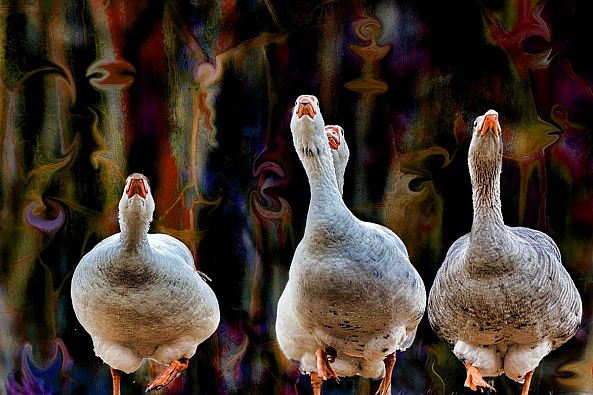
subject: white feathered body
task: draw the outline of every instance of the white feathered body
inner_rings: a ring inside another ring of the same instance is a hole
[[[412,344],[418,324],[424,312],[426,297],[422,280],[409,262],[402,243],[393,233],[376,225],[360,222],[352,216],[350,224],[344,223],[335,230],[331,225],[325,229],[315,229],[306,233],[295,253],[291,266],[288,283],[279,303],[279,313],[286,312],[287,318],[294,317],[293,326],[286,332],[303,333],[302,339],[293,338],[295,352],[289,354],[293,359],[301,360],[305,371],[315,371],[314,353],[316,349],[330,346],[336,349],[338,356],[333,367],[340,376],[350,376],[356,374],[374,378],[381,377],[384,373],[383,359],[386,355],[398,350],[404,350]],[[278,321],[282,323],[284,317],[279,316]]]
[[[300,361],[303,370],[307,372],[316,371],[314,355],[317,348],[333,347],[338,353],[333,366],[339,376],[359,375],[376,378],[384,376],[384,356],[399,350],[404,350],[412,344],[417,327],[426,306],[426,294],[423,282],[409,260],[405,246],[396,234],[383,226],[358,220],[344,204],[336,182],[332,159],[326,140],[318,136],[293,136],[296,149],[308,175],[311,189],[311,198],[304,235],[294,253],[287,284],[279,301],[276,334],[281,348],[289,358]]]
[[[71,293],[74,310],[79,321],[92,338],[96,354],[112,367],[130,373],[139,367],[143,358],[150,358],[166,365],[180,358],[190,358],[195,352],[198,345],[212,335],[218,326],[220,315],[216,296],[194,267],[192,255],[183,242],[164,234],[147,234],[135,248],[127,248],[124,238],[119,232],[103,240],[81,259],[73,275]]]

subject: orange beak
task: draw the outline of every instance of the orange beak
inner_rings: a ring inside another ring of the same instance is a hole
[[[128,186],[126,190],[126,193],[129,199],[135,195],[139,195],[142,198],[146,198],[148,191],[142,178],[132,178],[129,182]]]
[[[325,129],[329,144],[331,149],[337,150],[339,147],[341,143],[341,135],[338,127],[333,125],[326,125]]]
[[[487,132],[491,131],[493,132],[495,136],[499,136],[501,131],[498,124],[498,115],[496,114],[489,114],[485,116],[480,132],[480,136],[484,136]]]
[[[300,120],[304,115],[305,115],[309,116],[312,120],[315,116],[316,112],[312,104],[308,102],[300,102],[298,105],[297,114]]]

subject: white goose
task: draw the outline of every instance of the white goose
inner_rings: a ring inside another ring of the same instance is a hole
[[[170,366],[148,386],[147,391],[158,389],[166,385],[188,366],[188,359],[195,354],[197,346],[213,334],[219,324],[220,314],[216,296],[196,269],[190,251],[181,241],[164,234],[147,234],[155,206],[147,178],[136,172],[128,177],[119,205],[119,220],[121,232],[104,239],[82,258],[75,270],[72,280],[71,295],[76,317],[92,338],[96,355],[110,366],[113,379],[113,394],[119,394],[121,372],[131,373],[139,368],[145,357]]]
[[[468,161],[472,185],[474,217],[471,232],[454,242],[437,274],[429,296],[428,318],[436,333],[454,346],[453,352],[466,365],[467,375],[465,385],[474,390],[492,388],[483,378],[504,374],[518,382],[524,382],[522,394],[527,395],[532,375],[542,358],[574,336],[581,319],[582,311],[581,300],[574,284],[561,262],[560,252],[552,239],[542,232],[527,228],[506,226],[503,221],[500,197],[500,177],[502,166],[502,145],[501,130],[496,111],[490,110],[475,120]]]
[[[309,178],[311,197],[304,236],[297,247],[291,265],[287,284],[279,301],[276,328],[280,346],[289,358],[299,360],[303,369],[310,373],[315,394],[320,394],[322,381],[331,377],[359,375],[371,378],[384,377],[379,390],[380,395],[389,394],[396,350],[404,350],[412,344],[418,324],[425,310],[426,294],[422,280],[409,261],[405,246],[392,231],[382,226],[358,220],[343,203],[337,178],[343,179],[343,169],[336,172],[330,146],[340,145],[341,134],[325,128],[316,96],[302,95],[297,99],[291,122],[294,146]]]
[[[277,340],[282,351],[288,358],[298,361],[302,371],[311,374],[315,393],[319,393],[322,381],[317,374],[317,359],[315,352],[319,349],[313,332],[304,328],[295,315],[293,306],[290,298],[291,293],[287,292],[288,286],[279,299],[277,307],[276,332]],[[332,366],[338,377],[345,377],[359,375],[367,378],[376,379],[384,377],[385,373],[385,366],[383,361],[367,361],[362,358],[342,354],[334,358]],[[343,192],[344,175],[350,152],[344,136],[344,129],[338,125],[326,125],[325,129],[332,156],[338,188],[341,195]]]

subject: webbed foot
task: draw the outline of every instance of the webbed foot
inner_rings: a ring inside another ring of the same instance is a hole
[[[160,389],[168,384],[181,374],[181,372],[187,369],[189,361],[187,358],[181,358],[181,359],[173,361],[170,364],[160,375],[147,386],[146,391],[147,392]]]

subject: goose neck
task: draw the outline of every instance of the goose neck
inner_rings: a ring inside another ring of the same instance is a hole
[[[470,174],[472,187],[473,217],[472,231],[478,231],[483,228],[491,228],[496,229],[504,226],[501,204],[500,189],[500,178],[502,167],[502,157],[498,157],[491,163],[487,163],[470,160]]]
[[[512,259],[520,252],[515,250],[515,242],[504,222],[501,206],[500,191],[500,171],[490,173],[481,174],[481,178],[476,183],[476,177],[472,177],[473,195],[473,208],[474,212],[469,244],[466,258],[467,269],[477,276],[489,276],[493,274],[498,275],[516,270],[516,259]]]
[[[473,276],[480,277],[499,277],[507,273],[513,273],[527,269],[526,260],[523,256],[525,252],[517,241],[510,232],[506,229],[493,226],[486,232],[476,232],[472,229],[470,240],[465,258],[465,267]]]
[[[330,151],[322,151],[317,154],[303,155],[301,158],[307,174],[309,182],[311,195],[307,219],[307,226],[306,231],[318,231],[325,229],[329,231],[342,226],[347,225],[352,216],[343,201],[341,192],[338,186],[335,173],[333,162]]]
[[[500,203],[500,198],[496,201],[486,203],[482,200],[478,202],[474,201],[473,207],[474,211],[472,226],[472,233],[479,233],[477,234],[502,231],[505,226]]]
[[[343,199],[336,179],[333,161],[328,151],[315,154],[305,155],[301,158],[308,178],[311,194],[311,200],[323,203],[334,203]]]
[[[130,218],[124,218],[120,219],[120,240],[122,241],[124,250],[131,251],[139,250],[148,245],[148,233],[150,221],[135,217]]]
[[[474,186],[473,201],[473,220],[471,229],[472,241],[473,246],[478,245],[503,242],[506,235],[506,226],[505,226],[501,208],[499,179],[489,185]]]

